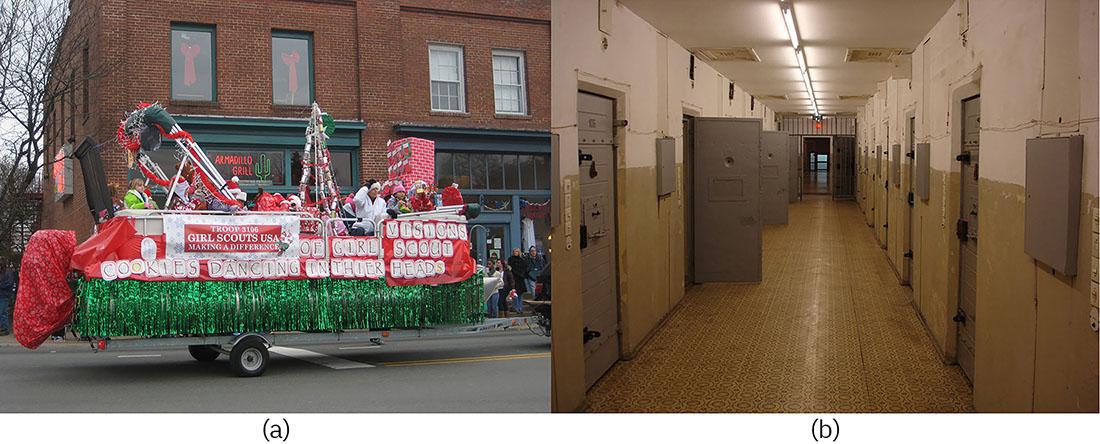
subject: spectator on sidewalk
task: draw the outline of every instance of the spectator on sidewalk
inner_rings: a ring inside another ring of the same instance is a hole
[[[527,260],[524,256],[520,248],[514,248],[512,252],[512,256],[508,258],[507,264],[511,269],[515,288],[517,296],[512,302],[513,304],[512,309],[518,313],[523,311],[522,302],[522,298],[523,294],[533,291],[528,286],[527,281],[529,272]]]
[[[12,328],[11,309],[14,305],[17,283],[17,276],[13,268],[5,264],[0,264],[0,337],[10,333]]]
[[[507,297],[515,287],[515,281],[510,269],[508,267],[504,260],[497,259],[498,266],[501,270],[503,279],[503,285],[499,292],[498,303],[498,310],[501,317],[508,317],[509,306]]]
[[[534,293],[536,280],[546,266],[546,262],[542,255],[538,254],[537,250],[535,246],[530,246],[528,255],[525,258],[528,269],[526,280],[527,287],[530,288],[532,293]]]

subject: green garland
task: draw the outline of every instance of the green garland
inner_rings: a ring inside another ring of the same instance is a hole
[[[82,280],[77,291],[74,328],[79,334],[96,337],[230,334],[243,332],[306,331],[310,332],[367,329],[424,328],[444,325],[480,323],[483,319],[483,282],[481,272],[463,282],[434,286],[387,287],[385,280],[323,279],[305,280],[225,281],[185,281],[151,282],[132,280],[107,281],[100,279]]]

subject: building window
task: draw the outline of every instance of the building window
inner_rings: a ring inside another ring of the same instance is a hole
[[[83,121],[87,123],[90,113],[90,98],[89,83],[90,71],[89,48],[86,44],[82,51],[82,107]]]
[[[526,114],[526,107],[524,65],[524,57],[522,52],[515,51],[493,50],[493,70],[495,101],[496,112],[500,114]]]
[[[175,100],[204,101],[211,102],[215,100],[215,35],[213,26],[173,24],[171,34],[171,97]]]
[[[432,111],[465,112],[463,60],[462,47],[438,45],[429,45],[431,106]]]
[[[437,187],[444,187],[456,182],[462,190],[550,190],[550,156],[545,154],[519,154],[444,152],[436,151],[435,157]]]
[[[69,129],[71,140],[75,141],[76,129],[75,124],[76,120],[75,115],[76,115],[75,82],[75,71],[69,71],[69,82],[67,88],[67,94],[69,97]]]
[[[308,106],[313,102],[312,35],[307,33],[280,31],[272,31],[272,81],[273,103],[277,105]]]

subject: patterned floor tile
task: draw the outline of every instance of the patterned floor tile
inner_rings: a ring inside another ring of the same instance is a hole
[[[632,361],[617,363],[588,393],[589,411],[601,412],[973,412],[972,390],[958,367],[941,363],[912,305],[910,289],[898,285],[896,278],[854,202],[836,202],[826,197],[812,196],[790,207],[790,224],[764,228],[764,281],[758,284],[703,284],[692,287],[673,316]]]

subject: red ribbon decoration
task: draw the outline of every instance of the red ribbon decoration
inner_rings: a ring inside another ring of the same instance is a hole
[[[180,51],[185,58],[184,77],[183,83],[187,86],[192,86],[196,81],[196,75],[194,59],[199,55],[201,48],[199,45],[186,42],[181,42]]]
[[[300,54],[296,51],[289,53],[281,53],[282,62],[288,67],[288,90],[292,96],[296,94],[298,87],[298,83],[296,66],[300,59]]]

